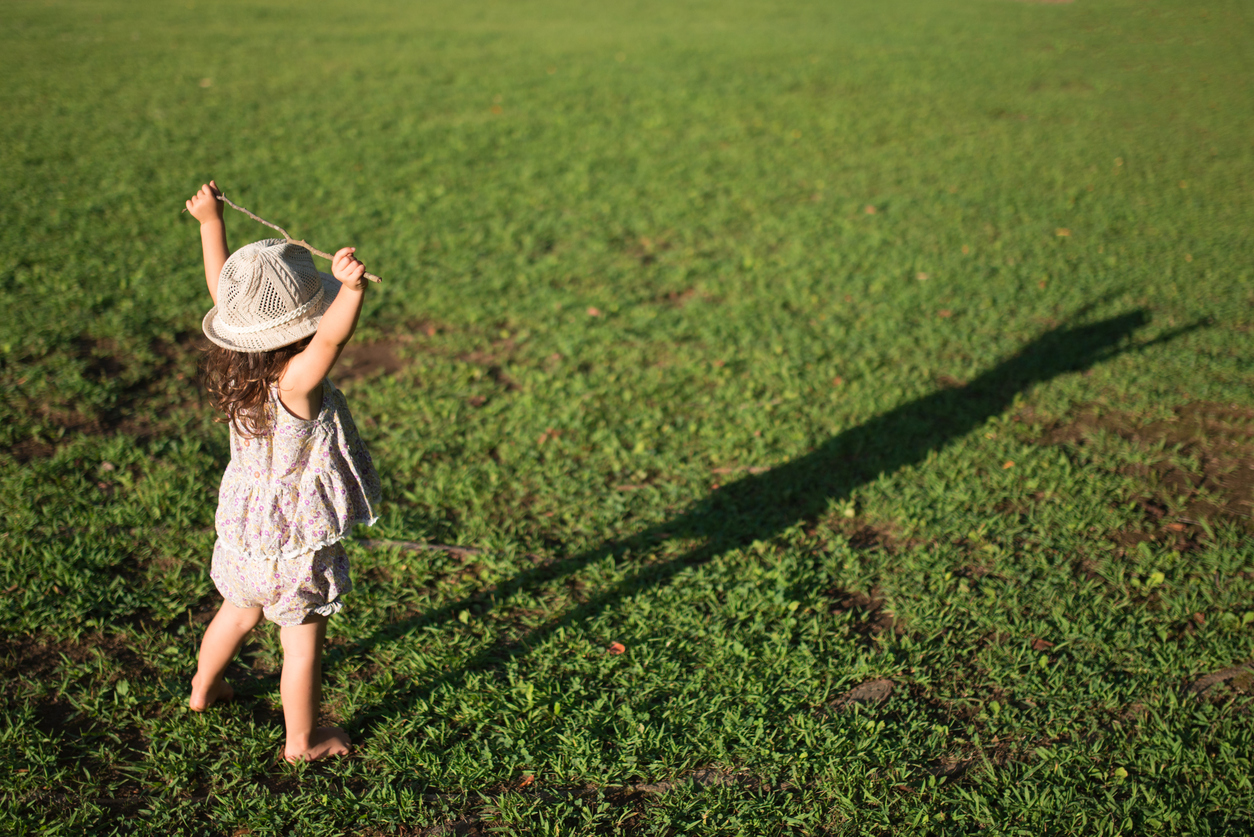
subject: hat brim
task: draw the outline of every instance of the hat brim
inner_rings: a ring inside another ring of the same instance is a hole
[[[274,350],[298,341],[316,332],[322,316],[332,303],[343,285],[331,275],[318,270],[323,286],[323,299],[319,305],[296,320],[268,329],[242,335],[226,334],[217,325],[219,309],[216,304],[203,318],[202,329],[206,337],[216,345],[230,350],[247,353],[256,353]]]

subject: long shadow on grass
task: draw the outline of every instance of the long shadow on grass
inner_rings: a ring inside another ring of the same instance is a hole
[[[1025,345],[1021,350],[960,388],[944,389],[905,404],[836,435],[810,453],[761,473],[728,484],[672,519],[627,538],[609,542],[581,554],[521,572],[506,581],[467,598],[390,625],[344,651],[350,655],[399,638],[424,625],[443,623],[468,608],[480,615],[506,602],[520,590],[546,584],[609,556],[657,556],[664,540],[697,541],[699,545],[670,560],[643,564],[618,585],[566,611],[517,638],[499,640],[470,658],[462,666],[407,689],[411,701],[464,677],[467,672],[496,665],[523,654],[557,628],[590,619],[624,597],[669,583],[676,575],[732,549],[772,537],[797,524],[812,521],[865,483],[922,461],[1009,408],[1016,394],[1064,373],[1084,371],[1119,354],[1172,340],[1201,325],[1186,326],[1146,343],[1132,344],[1131,335],[1149,320],[1144,311],[1136,310],[1089,325],[1059,326]],[[388,711],[373,714],[391,715],[406,710],[391,702]]]

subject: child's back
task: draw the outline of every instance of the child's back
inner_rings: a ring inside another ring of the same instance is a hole
[[[333,259],[333,277],[317,272],[307,251],[289,241],[259,241],[229,255],[216,185],[210,182],[186,206],[200,222],[206,279],[215,306],[204,319],[204,332],[214,344],[202,366],[207,387],[230,425],[232,458],[221,483],[211,575],[225,601],[205,633],[189,705],[197,711],[234,694],[222,675],[248,633],[263,617],[279,625],[284,654],[281,688],[287,732],[285,756],[292,761],[348,752],[349,738],[339,727],[317,727],[321,694],[321,655],[328,617],[342,607],[341,597],[352,589],[343,541],[356,523],[374,523],[380,480],[341,395],[326,377],[354,330],[364,294],[364,269],[351,248],[342,248]]]

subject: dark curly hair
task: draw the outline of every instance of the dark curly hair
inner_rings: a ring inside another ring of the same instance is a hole
[[[297,342],[270,351],[250,353],[235,351],[212,344],[202,357],[199,366],[199,377],[214,405],[222,414],[216,421],[231,424],[239,434],[254,438],[268,434],[273,425],[274,417],[270,404],[269,390],[275,385],[290,360],[306,348],[312,339],[311,335]]]

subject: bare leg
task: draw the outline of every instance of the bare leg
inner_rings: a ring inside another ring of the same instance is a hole
[[[284,757],[290,762],[315,759],[348,753],[351,743],[347,734],[339,727],[317,727],[321,706],[321,659],[327,623],[327,616],[311,615],[305,624],[280,628],[280,636],[284,653],[283,669],[280,683],[287,737]]]
[[[189,706],[196,711],[202,711],[218,701],[230,699],[234,693],[232,688],[224,679],[223,675],[226,667],[238,652],[244,638],[262,619],[262,608],[239,608],[225,601],[207,629],[200,648],[197,672],[192,681],[192,688]]]

